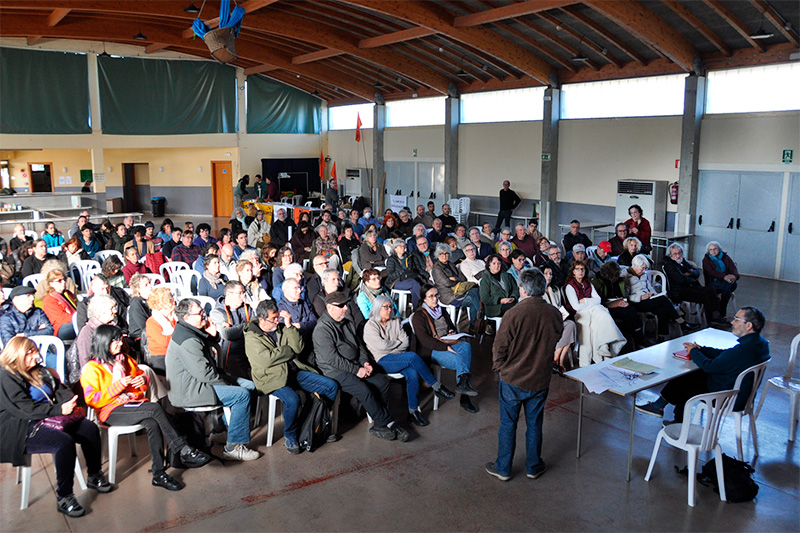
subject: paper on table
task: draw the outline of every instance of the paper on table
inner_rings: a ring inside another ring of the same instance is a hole
[[[631,359],[627,357],[625,357],[613,363],[613,365],[617,367],[622,368],[643,374],[649,374],[660,369],[654,366],[638,362]]]
[[[455,333],[457,334],[447,335],[440,338],[443,340],[457,340],[463,337],[470,337],[474,336],[467,333]]]

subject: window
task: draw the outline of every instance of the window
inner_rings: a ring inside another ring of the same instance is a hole
[[[570,84],[564,84],[561,105],[561,119],[607,118],[626,117],[682,115],[684,106],[684,84],[685,74]]]
[[[332,107],[328,108],[329,122],[329,130],[355,130],[357,123],[357,116],[361,115],[362,129],[369,129],[373,128],[374,120],[373,110],[374,104],[368,103],[362,104]]]
[[[779,64],[709,72],[706,97],[706,114],[724,113],[740,113],[796,110],[800,109],[800,63]]]
[[[527,121],[543,120],[543,103],[544,87],[527,88],[466,94],[461,96],[461,123],[477,123]]]
[[[386,107],[387,116],[386,121],[386,127],[404,127],[417,126],[444,125],[445,121],[445,97],[431,97],[429,98],[419,98],[387,102]]]

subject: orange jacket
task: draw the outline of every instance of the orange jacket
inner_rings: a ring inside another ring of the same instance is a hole
[[[149,383],[137,388],[130,386],[126,387],[119,381],[112,383],[112,372],[107,366],[92,359],[83,369],[80,380],[84,393],[85,400],[88,405],[96,410],[99,419],[104,422],[113,410],[126,402],[136,400],[144,400]],[[127,363],[130,369],[129,375],[135,377],[144,373],[131,358],[127,356]],[[121,393],[127,393],[127,398],[120,398]]]
[[[78,299],[70,291],[64,291],[62,298],[58,298],[52,291],[43,297],[42,302],[42,308],[54,328],[54,335],[58,335],[59,328],[65,324],[71,324],[72,320],[72,316],[76,311]]]

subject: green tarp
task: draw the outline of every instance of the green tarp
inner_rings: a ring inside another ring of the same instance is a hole
[[[103,134],[154,135],[216,133],[235,133],[237,129],[236,82],[234,67],[211,62],[108,57],[97,59]]]
[[[12,134],[91,134],[87,57],[83,54],[0,48],[0,132]]]
[[[290,87],[284,84],[267,79],[261,76],[248,76],[247,81],[247,133],[258,133],[319,134],[321,127],[321,105],[320,100],[302,91]]]

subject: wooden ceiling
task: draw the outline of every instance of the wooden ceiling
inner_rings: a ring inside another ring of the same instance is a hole
[[[247,10],[236,46],[239,58],[234,64],[249,74],[261,73],[310,93],[315,92],[331,105],[420,96],[450,94],[573,82],[686,72],[790,61],[789,54],[798,52],[800,2],[793,0],[493,0],[246,0],[237,2]],[[0,37],[25,37],[29,46],[52,38],[141,45],[148,54],[164,49],[209,59],[209,51],[201,39],[194,37],[190,26],[197,15],[183,11],[191,0],[1,0],[0,5]],[[218,21],[219,0],[194,0],[203,10],[199,17],[213,28]],[[759,32],[772,35],[762,40],[750,37]],[[133,35],[144,34],[145,40],[134,40]]]

